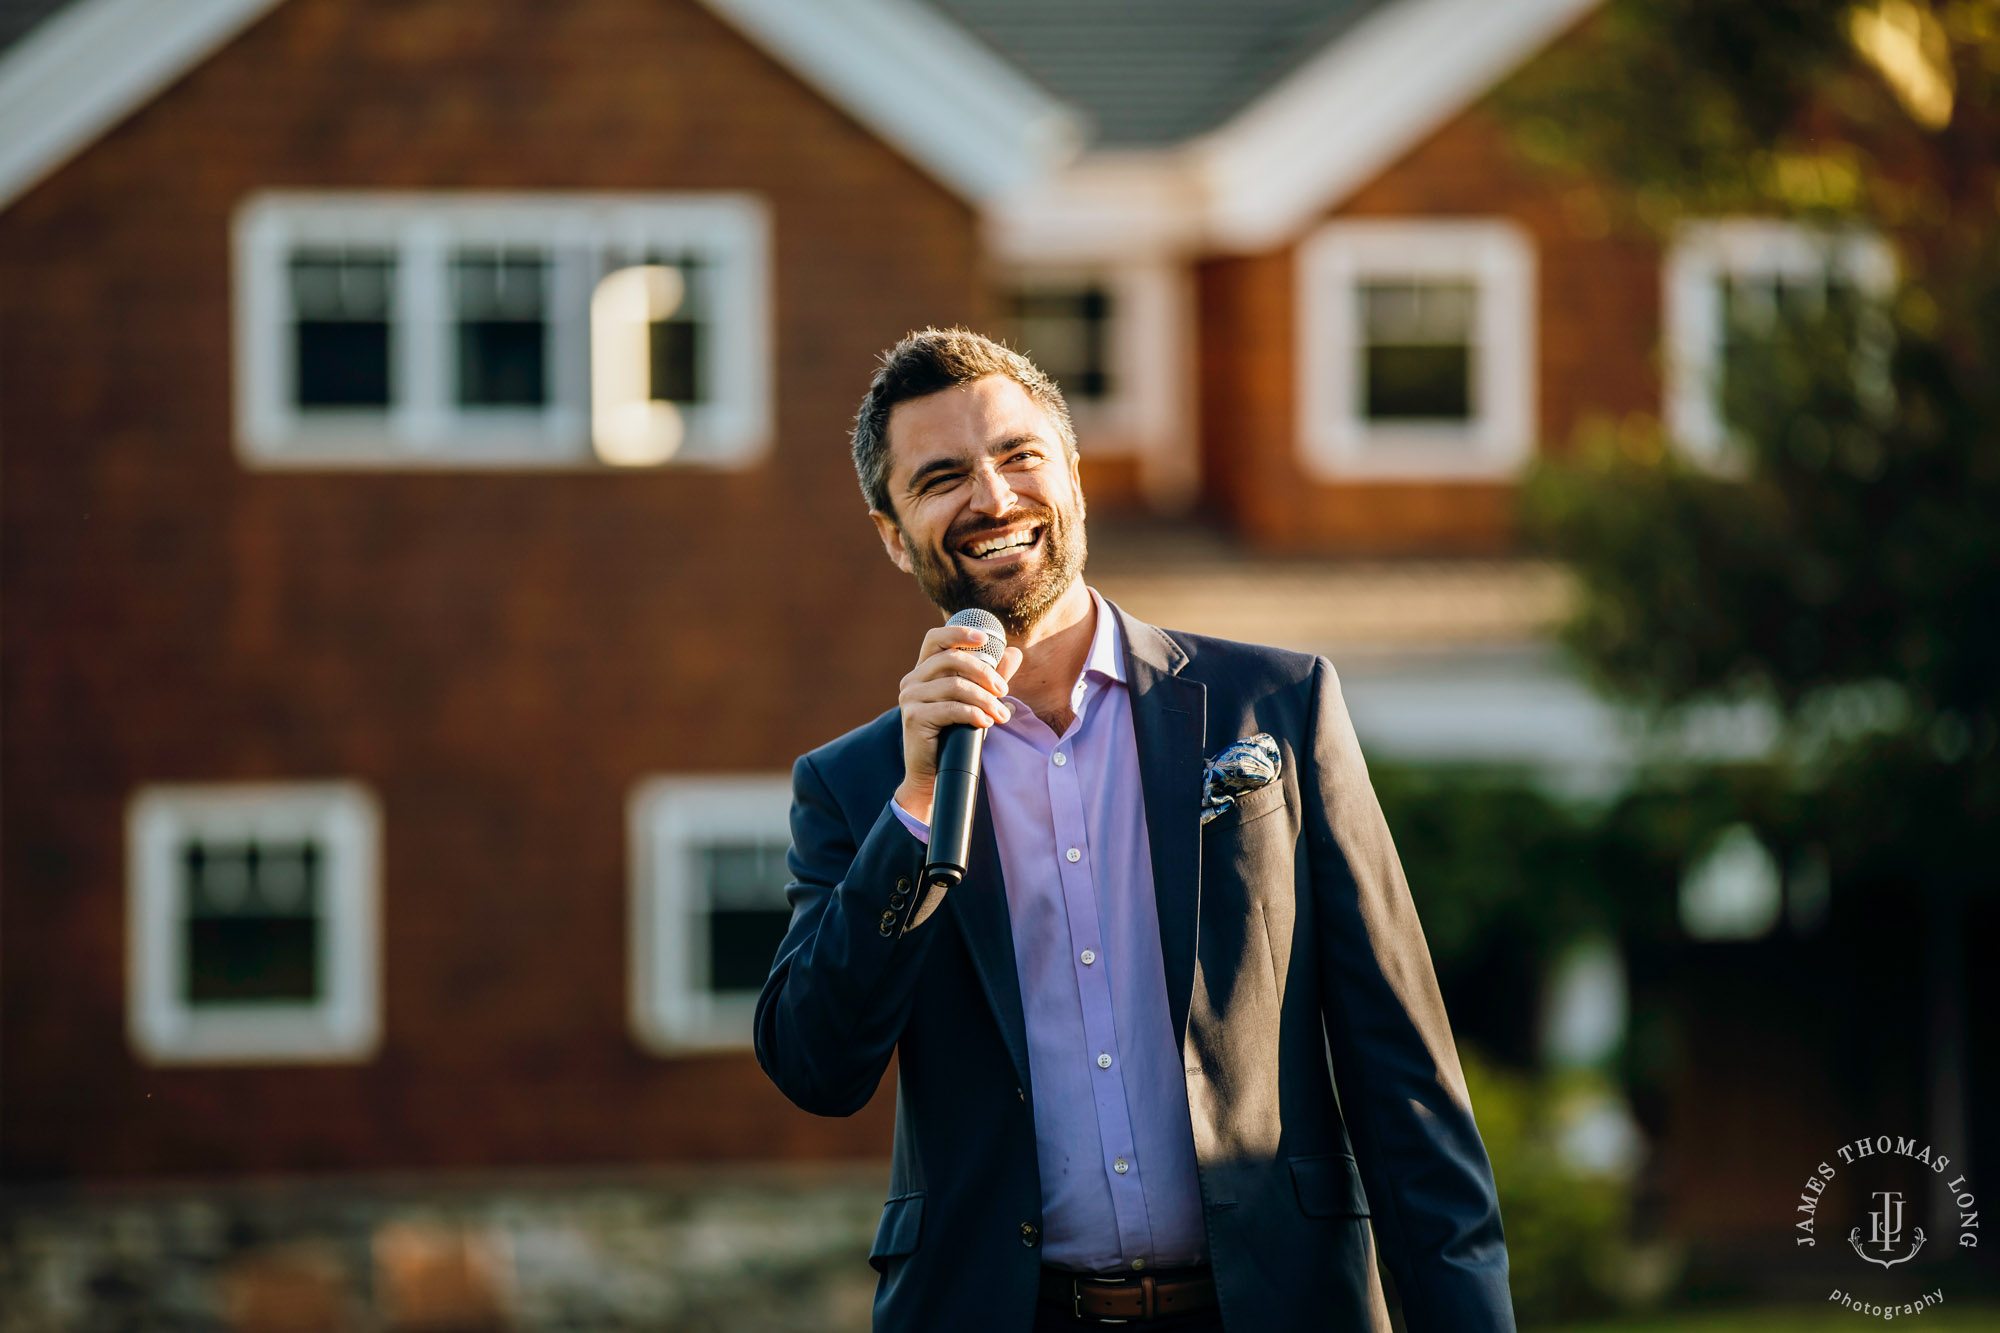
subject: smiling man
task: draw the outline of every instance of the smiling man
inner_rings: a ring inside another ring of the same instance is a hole
[[[862,488],[887,553],[945,613],[981,607],[1004,623],[1010,645],[995,669],[973,654],[979,633],[944,625],[926,634],[892,711],[800,759],[794,769],[792,921],[756,1010],[756,1053],[787,1097],[815,1114],[849,1115],[871,1100],[893,1054],[899,1057],[891,1190],[873,1246],[878,1330],[1032,1330],[1105,1325],[1184,1330],[1388,1330],[1374,1244],[1394,1276],[1411,1333],[1486,1333],[1514,1328],[1498,1206],[1426,946],[1329,664],[1322,658],[1160,630],[1126,615],[1083,583],[1085,508],[1069,414],[1057,386],[1021,355],[965,330],[924,330],[887,352],[858,413],[852,449]],[[968,873],[954,889],[920,893],[939,732],[958,723],[985,728],[984,766]]]

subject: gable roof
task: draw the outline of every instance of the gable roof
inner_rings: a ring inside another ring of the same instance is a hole
[[[806,81],[962,196],[977,202],[1012,189],[1070,159],[1080,145],[1080,124],[1070,109],[941,13],[915,0],[700,0]],[[0,125],[0,209],[7,205],[283,0],[0,0]]]
[[[1002,256],[1111,259],[1142,248],[1254,250],[1282,242],[1409,149],[1597,4],[1599,0],[699,0],[799,76],[961,196],[984,207]],[[0,209],[283,0],[0,0]],[[1101,149],[1071,164],[1094,117]]]
[[[1388,0],[1064,0],[928,0],[1039,83],[1090,117],[1094,149],[1154,148],[1183,142],[1221,126],[1346,32],[1359,19]]]
[[[1402,156],[1596,6],[1599,0],[1390,0],[1355,13],[1339,35],[1222,124],[1181,144],[1097,153],[1000,201],[989,213],[989,238],[1003,258],[1111,261],[1141,251],[1262,250],[1292,239],[1330,207]]]

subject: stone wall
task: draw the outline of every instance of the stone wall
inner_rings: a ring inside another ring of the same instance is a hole
[[[865,1258],[880,1207],[886,1168],[871,1166],[389,1179],[12,1190],[0,1196],[0,1333],[207,1333],[359,1333],[363,1331],[610,1333],[668,1328],[695,1333],[866,1330],[876,1277]]]

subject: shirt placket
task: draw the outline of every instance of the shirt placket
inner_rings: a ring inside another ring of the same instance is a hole
[[[1074,747],[1086,723],[1085,711],[1090,690],[1081,678],[1073,698],[1074,723],[1052,752],[1046,767],[1053,828],[1057,836],[1059,878],[1072,948],[1070,966],[1076,978],[1092,1072],[1093,1102],[1121,1252],[1127,1258],[1150,1256],[1151,1236],[1115,1024],[1109,962],[1104,956],[1094,865],[1086,834],[1083,794],[1085,779]]]

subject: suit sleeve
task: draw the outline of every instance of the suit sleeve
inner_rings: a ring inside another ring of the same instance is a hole
[[[1490,1163],[1480,1138],[1422,928],[1330,664],[1321,658],[1315,665],[1312,734],[1305,752],[1306,833],[1320,932],[1322,1006],[1340,1097],[1384,1258],[1396,1280],[1410,1333],[1510,1333],[1514,1329],[1505,1245]]]
[[[793,917],[755,1010],[755,1052],[764,1070],[791,1102],[814,1114],[845,1116],[861,1109],[872,1098],[911,1010],[918,968],[936,929],[901,929],[907,898],[920,877],[924,849],[887,804],[857,847],[847,819],[808,755],[794,765],[789,897]]]

